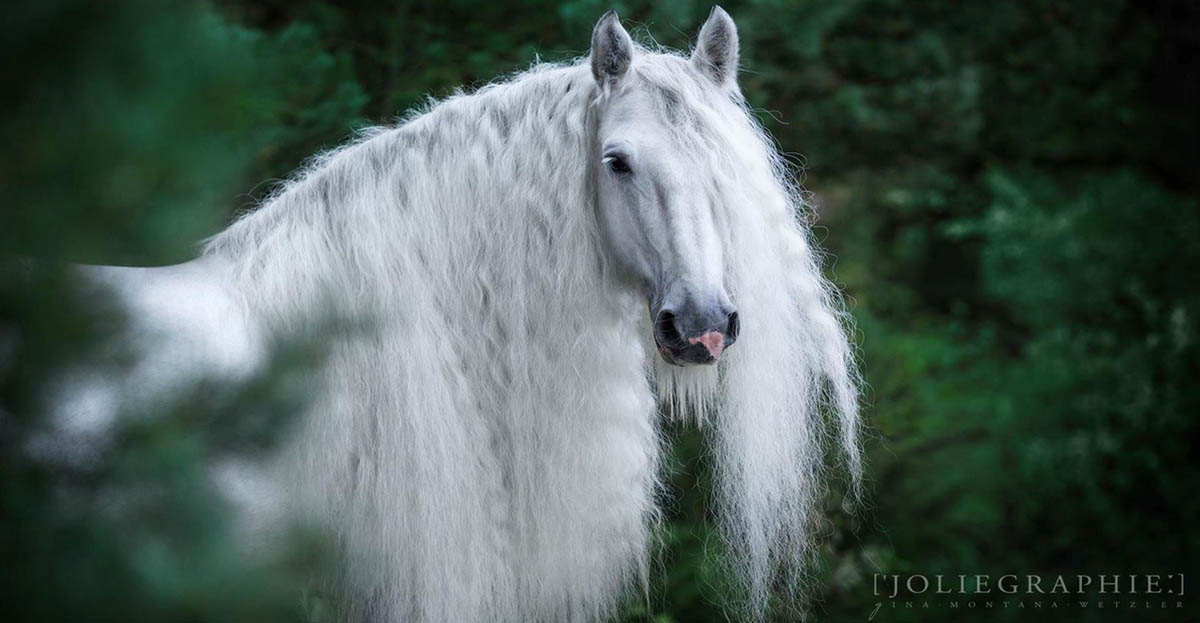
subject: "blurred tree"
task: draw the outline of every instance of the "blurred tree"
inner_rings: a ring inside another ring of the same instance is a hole
[[[296,27],[268,35],[229,24],[211,10],[189,4],[128,0],[104,4],[64,1],[6,7],[0,42],[5,56],[3,114],[4,166],[0,167],[0,188],[7,202],[0,220],[0,556],[0,621],[155,620],[298,620],[306,615],[302,593],[325,559],[320,540],[301,534],[278,555],[247,561],[226,501],[213,484],[212,471],[218,460],[256,460],[279,439],[306,397],[301,382],[317,354],[297,347],[283,352],[263,377],[238,387],[205,379],[149,412],[128,407],[108,434],[67,438],[51,400],[69,379],[97,375],[124,376],[130,365],[121,319],[102,292],[79,289],[56,259],[150,264],[189,258],[196,241],[219,230],[236,206],[236,197],[280,149],[303,149],[344,131],[365,100],[340,63],[319,48],[310,28]],[[13,256],[42,258],[32,268]]]

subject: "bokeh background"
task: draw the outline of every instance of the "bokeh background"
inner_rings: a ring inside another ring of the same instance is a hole
[[[849,294],[867,381],[869,504],[847,515],[833,492],[811,612],[820,621],[864,621],[881,599],[872,593],[872,574],[1192,574],[1200,551],[1200,475],[1193,456],[1200,410],[1200,212],[1198,208],[1200,5],[1190,0],[728,1],[741,33],[744,93],[802,173],[819,216],[816,233],[830,254],[828,272]],[[136,418],[89,462],[62,462],[28,451],[49,426],[43,397],[61,370],[121,363],[119,319],[103,313],[103,299],[66,288],[61,270],[44,260],[32,279],[11,257],[147,266],[180,261],[314,153],[346,141],[357,127],[389,123],[409,108],[545,60],[566,60],[585,53],[592,24],[605,9],[617,8],[638,39],[686,49],[711,6],[703,2],[345,2],[226,0],[206,3],[52,1],[5,5],[0,22],[4,93],[0,100],[0,250],[7,259],[0,283],[0,620],[301,620],[322,611],[304,586],[324,558],[321,546],[303,540],[268,566],[250,566],[236,554],[227,509],[204,478],[211,457],[267,452],[303,401],[294,384],[260,383],[236,390],[202,385],[152,418]],[[649,601],[632,598],[624,614],[629,621],[723,621],[724,584],[707,515],[708,470],[701,434],[676,428],[668,478],[673,491]],[[890,609],[875,614],[886,621],[1200,621],[1200,609],[1186,596],[1184,610]]]

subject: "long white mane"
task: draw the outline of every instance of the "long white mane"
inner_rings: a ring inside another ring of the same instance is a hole
[[[339,339],[328,363],[322,391],[284,468],[300,506],[329,520],[353,560],[346,618],[418,621],[591,621],[609,616],[629,587],[644,586],[651,566],[647,558],[659,502],[660,407],[674,403],[708,421],[719,468],[720,516],[737,576],[743,579],[750,612],[760,612],[783,573],[793,586],[812,555],[810,534],[823,480],[824,449],[832,438],[856,483],[859,476],[857,380],[843,312],[834,288],[823,278],[805,223],[805,207],[772,143],[743,103],[738,118],[720,117],[680,56],[642,51],[635,60],[630,88],[648,88],[663,107],[683,116],[680,132],[711,157],[696,177],[721,207],[729,285],[745,329],[718,367],[668,367],[654,352],[643,294],[633,290],[609,257],[594,208],[595,105],[601,94],[586,64],[539,65],[505,82],[447,99],[394,127],[370,131],[363,139],[322,157],[260,207],[211,240],[205,251],[233,267],[235,287],[249,314],[274,330],[302,328],[332,301],[339,314],[371,321],[373,331]]]

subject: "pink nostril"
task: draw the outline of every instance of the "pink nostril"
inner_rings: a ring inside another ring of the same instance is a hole
[[[692,344],[700,343],[704,345],[714,360],[718,359],[722,354],[724,347],[724,336],[719,332],[713,330],[695,338],[689,338],[688,342]]]

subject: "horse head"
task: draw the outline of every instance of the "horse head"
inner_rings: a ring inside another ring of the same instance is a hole
[[[686,71],[673,73],[684,82],[666,86],[646,77],[638,58],[651,55],[635,45],[612,10],[601,18],[594,29],[589,60],[598,88],[594,169],[598,214],[613,256],[646,294],[656,347],[666,362],[680,366],[715,363],[739,335],[739,315],[725,286],[725,255],[728,238],[722,230],[723,211],[736,206],[720,205],[726,193],[712,192],[714,180],[729,163],[730,149],[704,125],[706,119],[735,118],[743,114],[738,105],[741,96],[735,80],[738,46],[736,27],[729,15],[717,6],[703,26],[692,58],[674,57],[665,60],[686,66]]]

